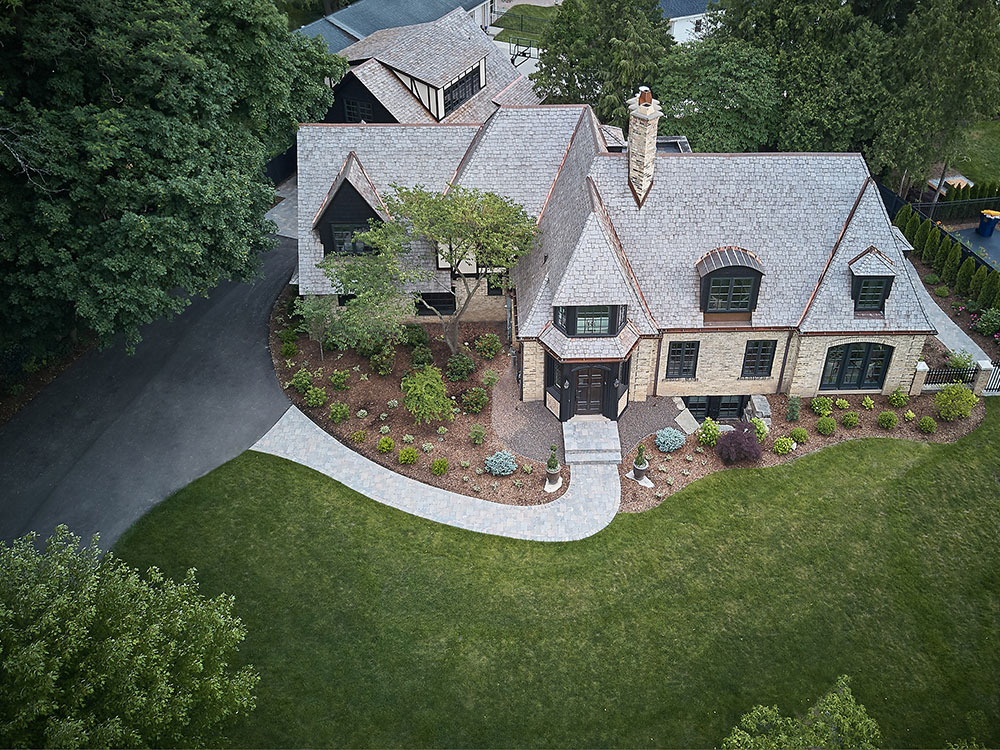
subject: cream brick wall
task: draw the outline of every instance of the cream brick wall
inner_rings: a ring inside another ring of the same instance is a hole
[[[469,307],[461,319],[465,322],[506,322],[506,297],[501,295],[493,296],[488,295],[487,281],[483,280],[482,284],[475,292]],[[461,279],[455,279],[456,302],[459,310],[466,300],[466,289]],[[475,285],[475,280],[470,278],[470,287]]]
[[[656,394],[663,396],[714,395],[740,395],[773,393],[778,391],[778,378],[788,336],[787,331],[703,331],[695,333],[671,333],[663,336]],[[777,340],[771,378],[763,379],[740,379],[747,340]],[[695,379],[666,379],[669,345],[673,341],[700,341]]]
[[[640,340],[632,354],[631,363],[631,381],[629,385],[629,401],[645,401],[647,397],[651,395],[654,383],[654,375],[656,367],[656,356],[659,340],[651,338]]]
[[[794,362],[794,370],[788,391],[792,395],[809,397],[817,395],[828,348],[858,342],[886,344],[894,348],[881,392],[887,394],[899,387],[908,392],[912,383],[916,365],[921,355],[926,335],[914,335],[800,336],[797,356]],[[836,391],[824,391],[824,393],[836,393]]]
[[[523,401],[538,401],[543,399],[544,393],[544,352],[542,346],[537,341],[523,341],[521,345],[522,367]]]

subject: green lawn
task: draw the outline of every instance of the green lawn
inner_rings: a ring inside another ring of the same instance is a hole
[[[1000,180],[1000,120],[989,120],[976,123],[967,131],[967,144],[965,153],[958,162],[957,167],[962,173],[976,183],[985,182],[991,182]]]
[[[558,11],[558,6],[545,7],[532,5],[521,4],[513,6],[502,16],[495,21],[494,25],[504,28],[495,38],[499,42],[507,42],[512,37],[532,40],[537,45],[540,40],[545,29],[548,25],[545,21],[552,21]]]
[[[312,471],[275,457],[249,452],[192,484],[139,520],[115,550],[140,568],[156,564],[176,578],[193,565],[207,593],[231,592],[250,632],[241,655],[262,672],[257,712],[229,735],[234,746],[391,746],[716,747],[743,711],[762,701],[800,712],[844,673],[852,675],[855,694],[882,727],[886,747],[934,747],[974,733],[988,745],[1000,745],[1000,398],[992,398],[984,426],[957,444],[932,446],[888,439],[846,442],[778,468],[723,472],[696,483],[651,512],[617,518],[607,530],[583,542],[551,545],[486,537],[424,521],[377,504]]]

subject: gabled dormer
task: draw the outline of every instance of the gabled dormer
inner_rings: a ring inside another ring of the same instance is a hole
[[[390,219],[385,205],[363,167],[355,152],[351,151],[348,155],[312,222],[312,229],[317,232],[325,254],[356,255],[364,252],[368,249],[354,238],[356,234],[369,229],[369,220],[386,221]]]
[[[854,301],[855,314],[884,314],[885,303],[891,291],[893,282],[896,276],[895,265],[892,260],[874,246],[871,246],[847,263],[851,274],[851,296]]]

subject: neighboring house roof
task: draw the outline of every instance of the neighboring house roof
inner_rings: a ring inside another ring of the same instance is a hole
[[[331,54],[336,54],[351,44],[381,30],[427,22],[438,18],[460,6],[467,12],[482,4],[483,0],[359,0],[351,5],[301,28],[295,32],[310,36],[320,36],[326,41]]]
[[[312,229],[301,217],[313,218],[337,170],[353,149],[378,192],[395,182],[444,190],[449,182],[496,192],[520,203],[539,220],[538,245],[516,265],[512,275],[517,295],[517,325],[519,337],[540,337],[563,356],[598,356],[595,346],[611,355],[629,339],[608,337],[580,352],[593,338],[571,340],[551,330],[551,307],[560,304],[627,304],[630,335],[652,335],[658,330],[705,328],[699,302],[701,275],[726,263],[750,266],[765,273],[753,315],[752,328],[797,328],[804,332],[933,332],[909,274],[898,274],[882,316],[855,316],[851,293],[852,259],[860,269],[880,262],[902,269],[904,246],[900,243],[860,154],[657,154],[652,185],[640,209],[627,184],[628,154],[608,153],[603,132],[591,109],[583,104],[501,108],[481,126],[303,126],[299,132],[300,249]]]
[[[400,123],[435,122],[434,118],[393,71],[413,77],[440,89],[485,58],[485,86],[441,121],[446,122],[483,122],[501,105],[534,105],[540,102],[529,81],[518,72],[507,57],[460,6],[433,21],[416,25],[391,28],[376,32],[342,50],[341,54],[353,64],[351,71]]]
[[[713,4],[711,0],[659,0],[659,4],[665,17],[671,19],[680,18],[695,15],[705,14],[708,10],[709,6]]]

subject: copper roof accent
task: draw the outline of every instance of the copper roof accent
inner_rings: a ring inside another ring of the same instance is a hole
[[[854,276],[892,276],[896,274],[893,261],[872,244],[848,262],[848,266]]]
[[[751,268],[763,274],[765,273],[765,268],[760,258],[751,251],[737,246],[724,246],[712,250],[706,253],[697,260],[695,266],[701,278],[714,271],[728,267],[746,267]]]

